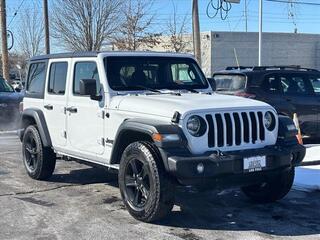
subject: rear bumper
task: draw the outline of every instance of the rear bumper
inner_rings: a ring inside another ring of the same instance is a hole
[[[209,183],[219,183],[219,185],[239,185],[254,184],[265,179],[265,178],[286,168],[298,165],[303,159],[305,155],[305,147],[297,144],[290,146],[273,146],[260,149],[248,150],[232,152],[228,152],[220,154],[214,153],[209,153],[202,156],[194,156],[186,154],[175,155],[167,154],[167,169],[182,185],[206,185]],[[244,157],[261,156],[266,156],[266,167],[261,171],[250,173],[244,172],[243,161]],[[200,174],[197,170],[197,166],[201,163],[204,167],[204,171]]]

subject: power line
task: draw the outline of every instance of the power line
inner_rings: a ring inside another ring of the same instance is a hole
[[[18,13],[18,12],[22,6],[25,0],[22,0],[19,6],[15,12],[13,16],[8,25],[8,27],[9,27],[15,18]]]
[[[290,3],[294,4],[307,5],[320,6],[320,3],[306,2],[291,1],[285,0],[268,0],[267,1],[272,2],[287,3],[291,4]]]
[[[215,18],[220,12],[220,17],[222,20],[226,20],[230,11],[232,7],[232,4],[223,0],[210,0],[207,6],[206,13],[209,18]],[[211,10],[213,10],[213,13],[211,13]],[[213,2],[216,1],[216,4]]]

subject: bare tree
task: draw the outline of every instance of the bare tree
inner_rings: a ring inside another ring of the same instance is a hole
[[[152,5],[153,1],[143,0],[128,0],[123,9],[124,21],[121,25],[119,32],[114,38],[113,44],[117,49],[122,50],[129,50],[133,51],[137,50],[142,47],[148,48],[152,48],[160,43],[159,38],[162,35],[159,33],[155,33],[150,31],[154,21],[154,15],[150,13],[150,9]]]
[[[185,52],[188,45],[186,34],[188,32],[187,21],[187,15],[184,15],[184,17],[178,17],[177,12],[177,8],[175,4],[173,2],[173,13],[169,20],[167,24],[167,32],[169,36],[169,38],[168,43],[164,45],[164,47],[172,51],[177,52]]]
[[[19,27],[18,35],[18,39],[17,41],[20,49],[23,54],[28,58],[43,53],[43,47],[42,42],[44,38],[44,27],[42,19],[38,8],[35,4],[32,11],[25,11],[21,13],[21,23]]]
[[[71,0],[56,0],[53,5],[52,18],[52,23],[53,37],[64,43],[66,48],[75,51],[89,51],[100,50],[103,45],[115,32],[118,28],[121,16],[120,13],[120,8],[122,4],[122,0],[83,0],[79,1]]]

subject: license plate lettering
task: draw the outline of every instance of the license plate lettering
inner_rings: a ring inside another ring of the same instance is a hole
[[[254,156],[252,157],[244,158],[243,163],[243,167],[245,172],[253,172],[262,171],[266,166],[266,156]]]

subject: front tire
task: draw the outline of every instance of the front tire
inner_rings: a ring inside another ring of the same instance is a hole
[[[146,222],[152,222],[164,218],[172,209],[174,205],[174,185],[166,173],[157,148],[152,143],[144,142],[134,142],[127,147],[124,152],[120,163],[119,178],[119,185],[122,198],[127,209],[132,216],[138,220]]]
[[[22,144],[22,148],[23,160],[25,168],[29,176],[34,179],[39,180],[45,180],[51,177],[54,171],[56,162],[56,156],[51,148],[44,147],[42,143],[40,135],[38,130],[35,126],[31,125],[26,128],[24,134]]]
[[[258,203],[269,203],[277,201],[285,197],[290,191],[294,181],[295,170],[292,166],[292,168],[281,171],[275,178],[269,179],[265,182],[261,184],[243,187],[242,188],[243,193],[248,197],[254,201]]]

